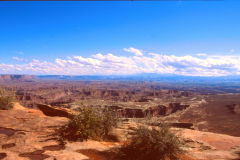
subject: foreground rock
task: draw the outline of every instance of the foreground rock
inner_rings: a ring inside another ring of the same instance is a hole
[[[67,123],[69,119],[65,117],[61,117],[54,115],[54,117],[47,116],[38,110],[31,109],[27,109],[17,104],[16,104],[12,110],[0,110],[0,115],[1,119],[0,124],[0,159],[7,160],[49,160],[89,160],[87,159],[96,160],[111,160],[111,155],[108,151],[116,147],[120,147],[121,143],[117,142],[99,142],[95,141],[77,142],[61,142],[56,135],[56,129]],[[181,129],[181,131],[185,145],[186,155],[182,155],[178,160],[221,160],[239,159],[240,143],[240,137],[235,137],[224,135],[197,131],[186,129]],[[115,131],[119,134],[123,136],[125,133],[130,135],[136,126],[131,122],[125,122]]]
[[[56,129],[61,126],[67,123],[69,119],[64,117],[52,117],[44,115],[41,111],[32,109],[27,109],[17,104],[12,110],[0,110],[0,115],[1,119],[0,124],[0,159],[9,160],[44,160],[42,159],[53,160],[55,159],[60,160],[79,160],[88,159],[88,157],[83,154],[79,153],[78,150],[91,148],[102,149],[102,150],[114,146],[115,144],[111,145],[93,141],[85,142],[68,143],[64,144],[59,140],[55,133]]]
[[[189,155],[190,155],[196,159],[201,160],[236,160],[240,159],[240,137],[235,137],[222,134],[219,134],[207,132],[203,132],[194,130],[185,129],[181,131],[186,148],[185,148]]]
[[[56,116],[60,117],[73,118],[74,114],[74,112],[68,109],[64,108],[54,107],[49,105],[41,104],[37,104],[38,109],[42,111],[45,115],[50,116]]]
[[[60,146],[59,142],[55,138],[53,134],[56,127],[67,123],[68,119],[61,117],[54,117],[56,118],[46,116],[40,111],[31,109],[27,109],[19,105],[15,105],[12,110],[0,110],[0,115],[1,119],[0,124],[1,129],[0,130],[0,153],[5,153],[6,155],[5,159],[9,160],[34,159],[38,160],[47,158],[52,156],[44,154],[44,147],[49,146]]]

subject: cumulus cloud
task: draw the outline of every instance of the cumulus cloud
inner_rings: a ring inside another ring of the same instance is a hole
[[[95,75],[130,74],[146,73],[173,74],[196,76],[217,76],[236,75],[240,75],[240,56],[232,55],[224,56],[198,55],[194,56],[190,55],[180,56],[151,53],[146,54],[146,56],[140,54],[139,49],[133,50],[129,48],[126,50],[131,50],[131,54],[134,51],[135,55],[129,56],[119,56],[112,54],[103,54],[101,53],[95,54],[89,57],[76,56],[64,58],[57,58],[54,62],[42,61],[35,59],[30,62],[16,65],[12,64],[0,64],[0,73],[16,74],[49,74],[82,75]]]
[[[199,53],[195,55],[199,56],[207,56],[207,54],[205,53]]]
[[[11,58],[15,59],[13,60],[20,61],[24,61],[24,59],[23,58],[15,57],[17,56]]]
[[[129,48],[124,48],[123,50],[126,52],[133,53],[137,56],[142,56],[143,55],[141,51],[138,49],[131,47]]]

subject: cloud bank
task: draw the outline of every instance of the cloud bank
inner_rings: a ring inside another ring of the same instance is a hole
[[[123,50],[128,53],[123,56],[118,56],[110,53],[106,54],[102,54],[100,53],[92,55],[89,57],[76,56],[70,57],[63,59],[57,58],[54,62],[42,61],[35,59],[30,62],[22,64],[8,64],[0,63],[0,74],[32,74],[71,75],[125,75],[143,73],[173,74],[193,76],[217,76],[236,75],[240,75],[240,56],[213,56],[201,53],[195,56],[185,55],[187,56],[182,56],[168,55],[153,53],[142,52],[141,50],[131,47],[129,48],[124,48]],[[134,53],[134,55],[130,54],[130,53]]]

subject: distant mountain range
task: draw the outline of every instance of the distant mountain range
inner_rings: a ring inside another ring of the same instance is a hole
[[[190,76],[175,75],[165,74],[137,74],[135,75],[81,75],[77,76],[67,75],[0,75],[0,81],[27,81],[48,80],[59,80],[88,81],[109,81],[107,80],[114,81],[112,80],[121,81],[141,81],[158,82],[179,83],[224,83],[239,82],[240,84],[240,76],[231,76],[211,77]]]
[[[130,81],[146,81],[155,82],[153,81],[160,82],[196,82],[200,83],[209,82],[230,82],[234,81],[236,82],[240,82],[240,76],[231,76],[211,77],[190,76],[175,75],[165,74],[137,74],[135,75],[81,75],[77,76],[67,75],[0,75],[0,81],[7,81],[11,80],[15,81],[19,80],[20,81],[26,81],[33,80],[31,81],[40,80],[85,80],[89,81],[96,80],[111,80]]]
[[[86,81],[103,80],[108,80],[127,81],[140,81],[159,82],[179,83],[219,83],[240,82],[240,76],[232,76],[212,77],[206,77],[188,76],[176,75],[156,74],[139,74],[135,75],[111,75],[107,76],[99,75],[83,75],[79,76],[61,75],[46,75],[36,76],[40,79],[49,80],[82,80]]]

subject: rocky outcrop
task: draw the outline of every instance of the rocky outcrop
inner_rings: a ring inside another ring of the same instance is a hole
[[[240,157],[238,154],[240,151],[240,137],[236,137],[222,134],[218,134],[209,132],[203,132],[194,130],[184,129],[180,132],[182,138],[181,138],[185,147],[184,147],[187,153],[197,160],[235,160],[240,159]]]
[[[118,110],[122,110],[124,108],[116,105],[112,105],[110,106],[105,106],[106,109],[114,110],[114,111]]]
[[[21,160],[30,159],[34,160],[41,159],[48,157],[55,158],[49,154],[45,154],[44,152],[48,151],[48,148],[44,148],[45,146],[60,145],[58,139],[57,141],[55,132],[58,127],[67,123],[69,119],[62,117],[49,117],[44,115],[41,111],[33,109],[28,109],[23,107],[16,103],[12,110],[0,110],[0,115],[1,119],[0,124],[0,153],[5,153],[0,155],[0,159],[3,158],[3,160]]]
[[[144,111],[145,116],[149,115],[154,116],[162,116],[166,115],[167,109],[167,107],[163,105],[157,105],[159,106],[150,107]]]
[[[115,105],[109,106],[105,106],[105,109],[108,109],[113,110],[119,113],[121,117],[130,118],[142,118],[148,116],[148,115],[153,116],[166,116],[168,115],[176,112],[187,108],[190,105],[183,105],[179,103],[170,103],[168,107],[161,105],[150,107],[144,110],[143,109],[133,108],[125,108]]]
[[[7,158],[7,154],[5,153],[0,153],[0,160],[5,158],[6,156]]]
[[[169,103],[169,106],[168,106],[166,114],[168,115],[174,113],[178,111],[183,110],[189,107],[191,105],[183,105],[180,103]]]
[[[51,107],[53,106],[42,104],[37,104],[38,109],[42,111],[45,115],[50,116],[56,116],[69,118],[73,118],[74,114],[73,111],[63,108]]]
[[[137,109],[129,108],[125,108],[119,111],[121,116],[123,117],[130,118],[143,118],[144,117],[144,113],[142,109]]]
[[[68,122],[68,119],[64,117],[50,117],[43,114],[38,110],[25,108],[19,105],[14,107],[10,110],[0,110],[0,115],[1,119],[0,124],[0,159],[5,160],[42,160],[46,159],[53,160],[57,159],[58,160],[85,160],[90,158],[86,155],[77,151],[87,149],[94,149],[100,151],[108,150],[113,147],[117,145],[113,143],[92,141],[78,142],[64,142],[59,139],[56,132],[58,128],[64,125]]]
[[[144,111],[145,116],[149,114],[149,115],[156,116],[165,116],[176,112],[179,111],[186,109],[186,108],[190,106],[188,105],[183,105],[179,103],[169,103],[169,106],[167,107],[163,105],[153,106],[155,107],[150,107]]]
[[[0,75],[0,82],[8,82],[12,81],[27,82],[31,82],[36,80],[37,78],[36,76],[26,75]]]
[[[193,129],[194,129],[194,127],[192,123],[185,123],[181,122],[178,122],[174,123],[169,123],[168,122],[169,126],[179,128]]]
[[[226,105],[226,106],[229,110],[231,113],[236,114],[240,114],[240,104],[233,104],[229,105]]]
[[[115,105],[111,105],[113,106],[105,106],[105,109],[109,109],[115,111],[119,114],[120,117],[131,118],[143,118],[145,116],[143,111],[142,109],[130,108],[125,108]]]
[[[145,97],[141,97],[140,99],[136,100],[136,102],[148,102],[152,99]]]
[[[193,94],[193,93],[186,91],[171,90],[168,90],[168,94],[174,97],[188,97]]]

